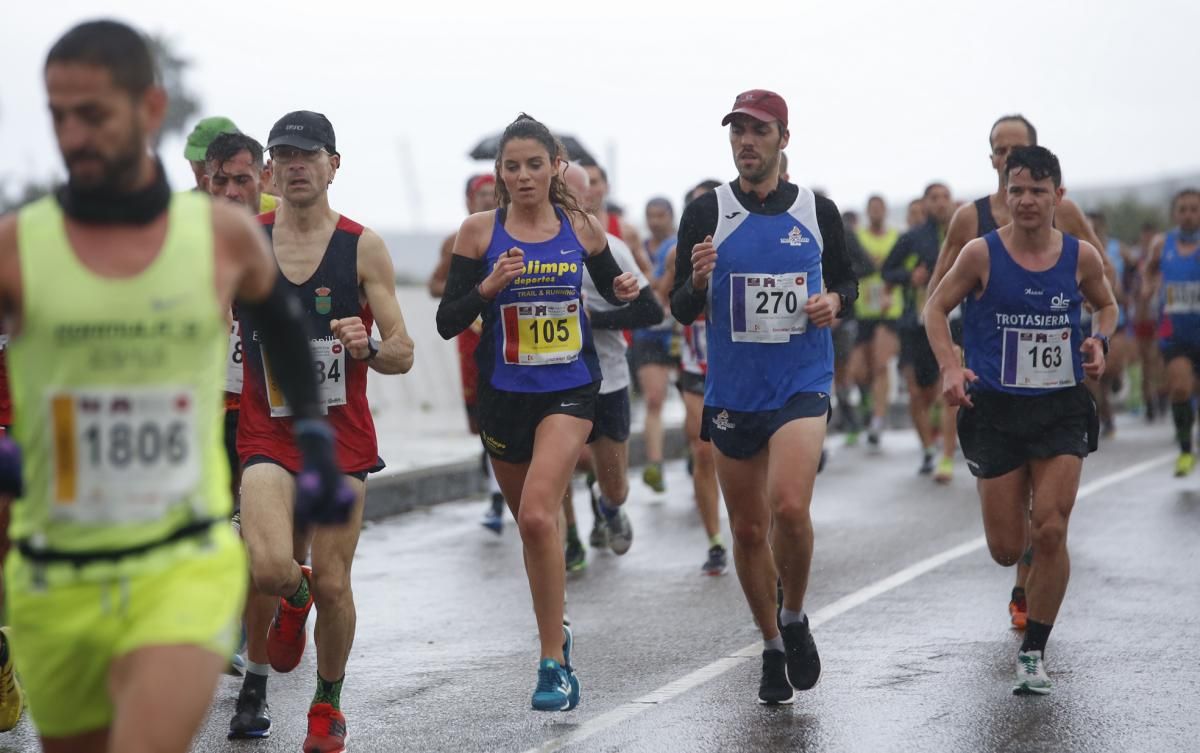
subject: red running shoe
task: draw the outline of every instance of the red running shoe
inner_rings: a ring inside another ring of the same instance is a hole
[[[1028,617],[1028,610],[1024,593],[1014,594],[1010,601],[1009,608],[1011,623],[1014,629],[1021,631],[1026,629]]]
[[[346,751],[345,743],[347,735],[346,723],[344,715],[327,702],[311,705],[308,715],[308,733],[302,748],[303,753],[342,753]]]
[[[313,599],[311,594],[312,570],[307,566],[301,566],[302,574],[309,584],[310,592],[306,605],[299,608],[291,606],[286,599],[281,597],[268,632],[267,641],[267,652],[270,664],[275,671],[282,673],[290,672],[297,667],[302,658],[306,644],[306,622],[313,605]]]

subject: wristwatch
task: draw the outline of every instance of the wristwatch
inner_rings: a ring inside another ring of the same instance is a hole
[[[369,361],[375,358],[379,352],[379,342],[374,338],[369,336],[367,342],[368,354],[365,358],[356,360]]]
[[[1096,333],[1091,336],[1101,342],[1103,353],[1106,358],[1109,353],[1110,344],[1109,339],[1105,334]]]

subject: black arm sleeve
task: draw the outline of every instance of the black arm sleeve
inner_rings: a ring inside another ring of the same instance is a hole
[[[310,347],[311,333],[299,299],[281,273],[278,273],[273,287],[267,298],[260,302],[238,301],[239,310],[255,322],[261,336],[261,347],[272,365],[272,372],[297,421],[322,418],[322,406],[312,365],[312,355]]]
[[[911,272],[906,266],[911,253],[912,237],[909,233],[904,233],[892,248],[881,269],[881,275],[885,282],[895,285],[908,285],[911,280]]]
[[[486,264],[483,259],[474,259],[458,254],[452,254],[449,271],[445,286],[444,293],[436,314],[436,324],[439,335],[448,340],[461,333],[472,324],[488,304],[481,296],[477,286],[485,278]]]
[[[614,305],[619,306],[626,303],[616,296],[613,285],[615,278],[624,273],[614,258],[608,243],[600,253],[588,255],[585,259],[585,266],[597,290],[604,299]]]
[[[707,302],[707,291],[695,291],[691,281],[693,269],[691,257],[692,248],[716,231],[718,209],[716,193],[710,192],[696,199],[686,207],[681,218],[677,239],[675,265],[675,272],[670,301],[672,316],[683,324],[691,324],[703,311]]]
[[[649,286],[641,288],[638,298],[621,307],[611,311],[595,312],[590,313],[590,322],[593,329],[637,329],[658,325],[664,318],[663,309]]]
[[[845,297],[846,304],[838,314],[839,318],[848,314],[850,306],[858,297],[858,278],[853,269],[847,248],[845,230],[838,208],[834,202],[824,197],[816,197],[816,210],[820,232],[823,240],[822,269],[825,285],[828,291],[838,293]]]

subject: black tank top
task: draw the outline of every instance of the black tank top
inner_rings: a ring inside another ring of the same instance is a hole
[[[978,228],[976,237],[982,237],[998,228],[994,218],[990,205],[990,196],[985,196],[973,202],[977,211],[977,219]]]

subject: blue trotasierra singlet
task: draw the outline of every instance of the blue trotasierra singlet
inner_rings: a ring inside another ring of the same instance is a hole
[[[1161,260],[1162,286],[1162,301],[1165,321],[1164,326],[1165,339],[1178,343],[1200,346],[1200,249],[1187,256],[1181,255],[1179,248],[1179,234],[1177,229],[1166,233]]]
[[[744,412],[776,410],[799,392],[830,392],[833,369],[832,339],[829,328],[810,328],[803,307],[809,297],[823,292],[822,257],[823,244],[812,191],[801,186],[795,203],[783,214],[772,216],[751,213],[740,203],[727,183],[717,188],[719,218],[713,241],[718,259],[709,285],[707,338],[709,367],[705,393],[705,405]]]
[[[1077,280],[1079,240],[1064,233],[1061,255],[1053,267],[1043,272],[1028,271],[1012,258],[997,232],[993,231],[984,236],[988,249],[990,271],[987,285],[982,295],[969,294],[963,304],[965,363],[980,379],[973,389],[1030,396],[1044,394],[1068,388],[1083,382],[1080,317],[1082,299]]]
[[[572,389],[601,380],[601,371],[593,343],[589,323],[583,309],[581,287],[587,253],[575,234],[570,221],[562,209],[555,207],[561,228],[554,238],[539,243],[515,240],[504,228],[504,210],[497,210],[491,242],[484,257],[487,275],[510,248],[520,248],[524,254],[525,269],[484,309],[481,342],[476,353],[480,376],[497,389],[516,392],[543,393]]]

